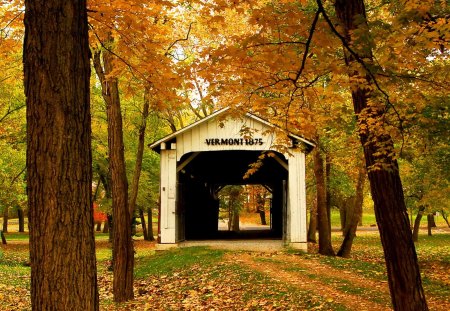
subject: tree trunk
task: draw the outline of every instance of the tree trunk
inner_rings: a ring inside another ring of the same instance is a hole
[[[354,238],[356,236],[356,232],[359,221],[361,219],[363,202],[364,196],[364,189],[365,175],[366,173],[363,165],[361,164],[358,174],[358,177],[356,187],[356,195],[352,201],[351,199],[352,207],[352,214],[349,222],[346,226],[343,231],[344,239],[340,248],[336,256],[338,256],[346,258],[350,257],[351,250]]]
[[[262,210],[258,210],[259,216],[260,216],[261,224],[262,225],[267,225],[265,214],[265,212],[263,208]]]
[[[389,151],[393,151],[393,142],[388,132],[379,133],[383,128],[383,119],[386,103],[376,104],[377,97],[370,90],[376,88],[371,77],[366,74],[362,76],[357,69],[360,68],[355,55],[361,60],[372,63],[373,58],[369,41],[357,40],[358,45],[354,45],[350,35],[356,31],[361,35],[361,31],[367,31],[367,25],[365,8],[363,0],[336,0],[334,6],[343,31],[343,43],[354,50],[354,55],[345,49],[344,54],[349,73],[349,77],[359,81],[363,78],[365,82],[352,87],[352,97],[354,108],[358,121],[360,138],[364,152],[368,174],[377,222],[384,251],[392,303],[395,310],[410,311],[414,310],[423,311],[428,309],[422,285],[419,267],[405,204],[403,190],[396,159],[389,155]],[[370,169],[377,165],[377,169]],[[369,106],[369,97],[372,101]],[[371,120],[367,121],[369,115]],[[382,126],[377,127],[373,124]]]
[[[331,234],[331,185],[330,183],[332,162],[331,157],[331,156],[328,152],[326,153],[325,154],[325,175],[326,195],[326,207],[328,220],[328,224],[330,232]]]
[[[9,213],[9,208],[8,206],[4,206],[3,213],[3,219],[2,230],[4,233],[8,233],[8,229]]]
[[[131,217],[128,206],[128,187],[124,155],[124,149],[122,123],[122,119],[117,78],[110,76],[114,68],[114,57],[112,53],[108,51],[99,52],[97,50],[94,55],[94,67],[102,84],[102,95],[106,103],[106,107],[108,128],[108,143],[109,159],[112,188],[113,230],[113,289],[114,299],[117,303],[133,299],[133,282],[134,252],[131,231]],[[100,58],[100,53],[103,57],[103,67],[102,69]]]
[[[437,227],[435,220],[435,213],[431,213],[430,216],[430,223],[431,227],[435,227],[433,228]]]
[[[418,236],[419,232],[420,224],[423,214],[424,210],[425,210],[425,206],[420,206],[416,217],[414,222],[413,235],[412,233],[413,239],[413,241],[416,242],[418,241]]]
[[[19,207],[18,208],[18,214],[19,232],[25,232],[24,215],[24,213],[23,208]]]
[[[343,232],[347,222],[346,220],[347,218],[347,206],[345,203],[345,201],[340,199],[339,202],[340,223],[341,227],[341,231]]]
[[[342,236],[346,236],[347,232],[352,225],[353,221],[353,217],[355,212],[355,207],[356,197],[352,196],[342,200],[342,204],[341,209],[342,210],[341,214],[345,215],[343,219],[341,219],[342,232]]]
[[[150,206],[147,210],[147,215],[148,235],[148,239],[149,241],[153,241],[155,240],[153,232],[153,225],[152,214],[152,210]]]
[[[105,219],[104,226],[102,232],[103,233],[108,233],[109,231],[109,223],[108,218],[106,221]]]
[[[307,240],[308,242],[317,243],[316,237],[317,227],[317,200],[316,198],[313,202],[310,212],[310,218],[308,230]]]
[[[319,253],[323,255],[331,256],[335,255],[331,242],[331,231],[329,225],[327,209],[326,202],[326,187],[325,182],[324,165],[323,160],[318,147],[313,151],[314,165],[314,173],[316,181],[317,203],[318,224],[319,234]]]
[[[239,222],[239,212],[238,210],[234,210],[232,214],[232,222],[231,231],[238,232],[240,231]]]
[[[443,218],[446,222],[448,227],[450,228],[450,225],[447,214],[446,213],[444,210],[441,210],[441,213]]]
[[[99,221],[96,223],[96,231],[99,232],[101,231],[101,227],[102,223],[103,222]]]
[[[139,181],[142,168],[143,155],[145,144],[145,135],[148,113],[149,115],[149,90],[146,88],[144,96],[144,103],[143,107],[141,124],[139,128],[138,147],[138,151],[137,151],[135,167],[133,177],[130,197],[129,206],[130,215],[134,215],[135,208],[138,194],[139,186]]]
[[[265,195],[264,197],[260,194],[259,193],[256,197],[256,210],[260,217],[261,223],[261,225],[267,225],[265,214]],[[249,206],[249,204],[245,205],[248,206]]]
[[[436,227],[435,226],[434,221],[434,215],[430,213],[428,214],[427,215],[427,226],[428,236],[432,236],[432,227]],[[433,225],[434,223],[434,226]]]
[[[139,216],[140,218],[143,231],[143,234],[144,240],[148,240],[148,235],[146,223],[145,216],[142,208],[139,208]]]
[[[27,188],[30,238],[31,292],[32,310],[99,310],[97,284],[92,196],[91,124],[89,94],[90,90],[90,68],[86,1],[44,0],[25,0],[25,31],[23,57],[24,67],[24,80],[27,110]]]
[[[3,231],[0,231],[1,238],[2,242],[2,244],[6,245],[7,243],[6,239],[4,235]]]

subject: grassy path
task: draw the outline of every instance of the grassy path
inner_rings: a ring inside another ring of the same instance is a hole
[[[312,292],[322,300],[331,302],[335,301],[344,306],[349,310],[391,310],[389,300],[386,283],[372,281],[372,280],[356,278],[351,273],[347,274],[335,269],[325,266],[316,260],[295,258],[282,254],[271,257],[274,259],[267,259],[257,254],[250,254],[242,255],[238,254],[236,255],[229,255],[230,259],[241,263],[256,271],[267,275],[276,280],[283,283],[290,284],[300,289]]]

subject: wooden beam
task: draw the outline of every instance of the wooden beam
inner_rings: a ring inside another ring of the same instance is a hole
[[[196,152],[192,154],[184,161],[184,162],[179,165],[178,164],[177,170],[177,174],[180,171],[194,159],[200,154],[200,152]]]
[[[284,168],[288,171],[289,171],[288,166],[288,164],[284,161],[276,154],[274,154],[273,158]]]

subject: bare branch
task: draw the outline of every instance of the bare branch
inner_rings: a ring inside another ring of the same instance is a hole
[[[317,23],[318,19],[320,15],[320,8],[316,13],[310,29],[309,34],[307,41],[305,45],[305,52],[304,50],[301,66],[294,80],[294,81],[295,86],[302,73],[305,67],[309,49]]]
[[[184,41],[185,41],[189,40],[189,36],[192,28],[193,22],[191,22],[189,26],[189,28],[185,38],[178,39],[176,40],[171,44],[170,45],[166,50],[166,55],[170,54],[169,53],[169,52],[173,46],[179,42]]]

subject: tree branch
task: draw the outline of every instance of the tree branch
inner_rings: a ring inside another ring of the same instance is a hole
[[[169,52],[173,46],[179,42],[184,41],[185,41],[189,40],[189,36],[192,28],[193,22],[191,22],[189,26],[189,28],[185,38],[178,39],[176,40],[171,44],[170,45],[166,50],[166,55],[170,54],[169,53]]]
[[[305,45],[305,50],[303,54],[301,66],[293,82],[295,86],[297,86],[297,82],[301,75],[305,67],[309,49],[317,23],[320,13],[320,8],[316,13],[310,29],[309,34],[307,41]]]
[[[17,107],[16,107],[12,109],[11,110],[11,106],[9,106],[7,111],[4,116],[0,118],[0,122],[4,121],[4,119],[6,119],[8,115],[12,114],[12,113],[21,109],[25,107],[27,105],[22,105]]]
[[[344,47],[365,70],[370,79],[373,83],[378,91],[383,95],[386,101],[387,106],[392,107],[399,121],[400,132],[403,132],[403,119],[400,114],[392,103],[391,104],[390,98],[388,93],[382,89],[376,78],[374,74],[366,63],[350,46],[346,38],[339,33],[335,27],[324,9],[323,4],[321,0],[316,0],[318,7],[318,11],[321,12],[325,20],[329,26],[331,30],[339,39],[342,43]]]

